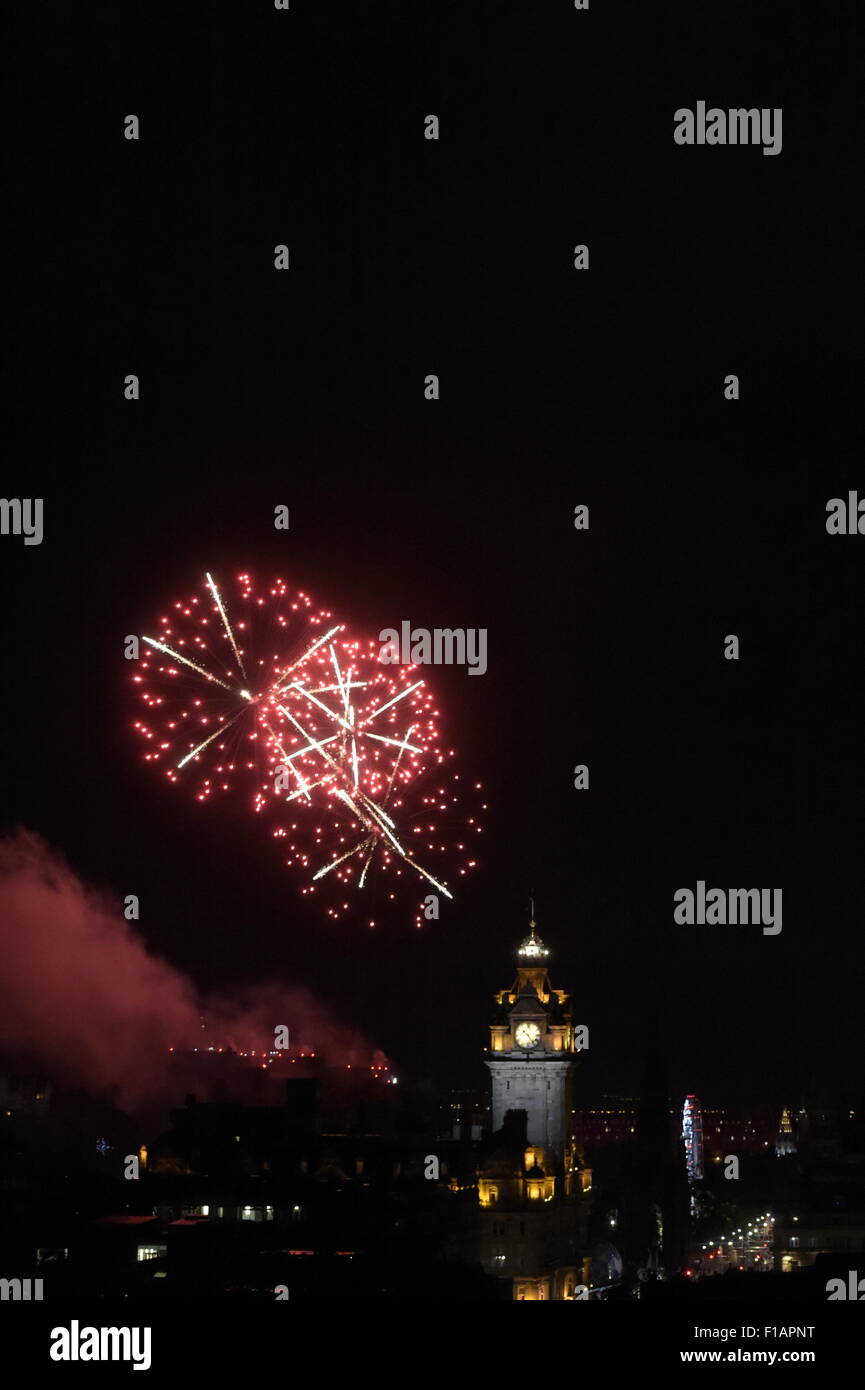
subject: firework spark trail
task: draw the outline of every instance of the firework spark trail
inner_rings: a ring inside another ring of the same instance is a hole
[[[341,725],[347,731],[351,732],[351,724],[344,720],[303,686],[297,683],[292,683],[288,688],[296,691],[316,705],[333,720]]]
[[[363,888],[365,883],[367,871],[368,871],[373,855],[375,846],[373,842],[371,846],[362,870],[359,881],[359,888]]]
[[[452,900],[452,895],[443,884],[439,883],[432,875],[413,860],[409,856],[388,828],[386,823],[389,819],[379,807],[367,797],[362,797],[372,813],[376,816],[384,832],[396,848],[401,857],[448,897]]]
[[[343,681],[338,660],[334,646],[331,643],[329,650],[336,677],[338,683],[337,687],[342,695],[345,719],[348,719],[349,711],[349,700],[348,691]],[[349,668],[347,676],[349,683],[351,678],[351,668]],[[324,691],[317,691],[311,693],[324,693]]]
[[[284,705],[278,705],[278,709],[295,727],[303,736],[309,740],[309,748],[321,753],[337,775],[341,772],[339,766],[330,755],[324,751],[324,746],[340,736],[336,735],[326,740],[317,740],[304,728],[296,717]]]
[[[187,762],[188,762],[210,744],[215,739],[233,725],[243,712],[242,709],[219,728],[215,732],[211,734],[196,747],[181,759],[176,765],[178,770],[183,768]]]
[[[342,771],[330,754],[324,751],[324,743],[332,742],[333,738],[321,741],[315,741],[294,716],[283,706],[279,706],[280,712],[286,715],[300,732],[311,741],[311,745],[324,756],[338,777],[340,776]],[[359,806],[348,795],[342,788],[336,788],[336,794],[350,805],[356,816],[371,828],[365,819]]]
[[[298,791],[291,793],[286,796],[286,801],[296,800],[300,795],[305,795],[308,801],[312,801],[309,795],[310,791],[320,786],[329,785],[329,779],[320,779],[319,781],[308,783],[304,782],[302,787]],[[295,775],[300,776],[295,769]]]
[[[373,817],[373,823],[364,814],[357,801],[353,800],[344,788],[338,787],[335,794],[347,804],[361,823],[369,830],[375,830],[375,822],[392,844],[401,858],[448,897],[452,899],[452,894],[426,870],[411,859],[390,828],[394,824],[379,805],[361,791],[358,795]],[[338,774],[340,768],[324,749],[322,742],[315,741],[285,706],[279,705],[279,709],[326,759]],[[335,861],[329,861],[324,869],[328,872],[356,852],[362,844]],[[299,689],[300,693],[306,693],[302,687],[292,687]],[[321,871],[313,877],[321,877]]]
[[[436,880],[432,875],[413,860],[405,853],[403,856],[406,862],[418,872],[426,878],[450,900],[453,900],[453,894],[441,883]]]
[[[393,745],[403,750],[407,750],[419,753],[423,753],[423,749],[415,745],[386,736],[369,733],[366,736],[376,740]]]
[[[318,687],[309,693],[318,695],[338,690],[341,692],[343,689],[358,688],[364,687],[369,683],[365,682],[347,682],[345,686],[339,685],[331,685]]]
[[[285,706],[279,705],[278,710],[288,718],[295,727],[310,741],[309,747],[305,752],[311,749],[320,752],[330,765],[337,777],[341,775],[341,769],[329,753],[324,751],[324,745],[338,739],[338,734],[326,740],[315,740],[311,734],[307,731]],[[359,819],[362,819],[361,813],[355,803],[350,800],[346,795],[345,798]],[[337,794],[341,796],[345,795],[342,791],[338,789]]]
[[[338,661],[334,647],[331,645],[329,650],[342,695],[345,718],[351,727],[352,762],[354,786],[356,791],[359,784],[359,771],[357,747],[355,732],[355,708],[350,704],[349,688],[343,684]],[[349,685],[351,677],[351,667],[347,672]]]
[[[359,779],[359,773],[357,747],[356,739],[354,729],[354,708],[352,707],[351,712],[352,734],[351,733],[353,776],[355,789],[358,789]]]
[[[305,795],[308,802],[311,802],[310,792],[311,788],[299,769],[293,767],[289,769],[296,776],[300,785],[299,791],[291,794],[287,799],[295,799],[301,795]],[[284,746],[279,738],[265,720],[265,727],[283,760],[283,764],[288,766],[291,757],[296,755],[287,755]]]
[[[207,572],[206,580],[216,604],[224,625],[236,659],[242,675],[246,679],[246,672],[220,595],[216,585],[211,575]]]
[[[370,831],[375,834],[378,828],[375,820],[371,819],[365,812],[363,808],[357,805],[343,788],[336,788],[335,795],[340,799],[346,803],[357,817],[360,822]],[[388,835],[389,833],[383,825],[382,827]],[[397,843],[397,849],[400,849]]]
[[[318,707],[331,719],[351,733],[353,780],[356,798],[350,797],[344,788],[337,788],[336,794],[350,808],[361,824],[374,831],[377,826],[403,860],[448,897],[453,898],[448,889],[410,856],[394,834],[395,824],[380,805],[360,789],[355,728],[357,723],[355,706],[349,702],[347,687],[343,681],[334,649],[331,646],[331,656],[348,718],[343,719],[322,701],[318,700],[307,688],[294,681],[289,687]],[[385,800],[389,799],[403,752],[407,750],[422,753],[422,749],[407,742],[414,728],[413,724],[402,740],[370,733],[369,737],[396,747],[399,751],[391,773]],[[423,680],[417,680],[359,722],[362,727],[424,685]],[[335,740],[316,741],[284,706],[278,708],[310,741],[310,746],[324,755],[335,771],[339,771],[336,762],[324,751],[323,744]],[[313,877],[318,879],[363,849],[368,841],[362,841],[351,850],[330,861]],[[363,885],[376,844],[373,837],[372,847],[363,868],[359,886]],[[362,802],[373,819],[371,823],[359,808],[358,799]]]
[[[329,862],[313,875],[313,880],[319,880],[325,876],[355,854],[362,851],[369,843],[368,838],[361,841],[337,859]]]
[[[361,791],[358,796],[371,814],[373,819],[404,861],[451,899],[453,895],[425,869],[411,858],[392,832],[393,822],[378,803]],[[323,743],[315,741],[294,716],[283,706],[278,706],[280,710],[327,760],[338,773],[338,766],[328,753],[324,752]],[[357,802],[351,798],[344,788],[338,787],[335,794],[348,805],[362,824],[372,831],[376,828],[363,813]],[[330,862],[324,867],[328,872],[356,852],[362,845]],[[303,694],[307,693],[301,687],[293,686]],[[410,688],[416,689],[423,681]],[[327,713],[334,713],[321,706]],[[319,871],[315,878],[322,876]]]
[[[328,744],[338,740],[340,736],[337,734],[317,742],[310,743],[304,747],[293,752],[287,755],[286,761],[291,761],[314,750],[318,750]]]
[[[383,705],[377,709],[364,720],[365,725],[371,722],[387,709],[424,684],[423,680],[419,680],[413,685],[405,689]]]
[[[143,640],[151,646],[188,666],[209,681],[212,681],[231,692],[232,688],[218,677],[207,671],[188,658],[184,656],[167,645],[147,636],[143,636]]]
[[[350,703],[349,694],[351,669],[348,682],[343,682],[335,652],[332,645],[330,651],[343,699],[346,718],[342,720],[329,706],[318,700],[313,692],[295,682],[289,688],[297,691],[316,705],[334,721],[341,724],[351,735],[354,787],[359,785],[356,731],[358,724],[355,707]],[[404,697],[422,686],[424,682],[420,680],[400,693],[366,719],[359,722],[361,726],[367,724],[378,715]],[[390,737],[371,733],[367,737],[421,754],[424,749]],[[411,726],[406,738],[410,735],[415,726]],[[359,683],[366,687],[367,682]],[[392,776],[390,786],[394,785]]]
[[[402,747],[394,763],[389,784],[384,799],[385,805],[389,799],[402,755],[403,748],[412,746],[406,742]],[[406,741],[410,738],[415,726],[411,724],[405,736]]]
[[[358,724],[355,707],[350,703],[349,690],[351,686],[351,669],[349,669],[347,683],[343,681],[335,651],[331,644],[330,652],[343,702],[345,718],[341,719],[330,707],[317,699],[315,693],[297,683],[293,683],[289,688],[296,690],[315,704],[332,719],[342,725],[351,735],[353,779],[355,790],[359,784],[359,770],[356,731]],[[423,685],[423,681],[418,681],[374,712],[375,713],[362,723],[369,723],[374,717]],[[422,749],[413,745],[401,744],[398,740],[385,736],[369,733],[369,737],[400,747],[408,747],[412,752],[422,753]],[[365,687],[367,683],[358,683]]]
[[[343,625],[337,624],[328,632],[316,640],[303,655],[290,665],[281,675],[274,688],[273,694],[281,694],[290,683],[285,678],[300,665],[304,662],[325,642],[335,634],[342,630]]]
[[[369,810],[402,857],[405,857],[405,851],[392,832],[396,828],[394,822],[378,805],[365,795],[361,793],[364,804]]]

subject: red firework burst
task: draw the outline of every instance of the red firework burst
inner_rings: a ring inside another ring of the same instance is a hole
[[[484,806],[480,783],[466,789],[454,767],[454,751],[444,745],[434,694],[415,666],[383,664],[378,643],[353,638],[304,592],[292,590],[282,578],[260,588],[249,574],[240,574],[222,592],[209,574],[201,592],[175,603],[143,640],[144,650],[133,679],[146,714],[133,724],[145,746],[143,757],[174,783],[186,782],[199,802],[244,784],[255,812],[270,811],[289,866],[303,874],[303,894],[316,894],[329,915],[335,918],[362,904],[367,922],[376,925],[370,913],[413,898],[416,925],[421,925],[431,892],[452,898],[451,884],[474,868]]]
[[[282,578],[260,589],[249,574],[240,574],[222,594],[209,574],[201,592],[174,602],[143,641],[142,655],[133,678],[146,713],[133,724],[145,744],[144,760],[157,765],[171,782],[187,781],[199,801],[206,801],[215,791],[228,792],[243,777],[252,792],[260,784],[266,764],[258,715],[260,704],[270,696],[276,682],[300,671],[309,653],[340,629],[329,612],[318,608],[304,591],[292,591]]]
[[[270,790],[291,820],[282,817],[273,834],[287,843],[286,862],[308,878],[302,892],[320,894],[333,918],[349,912],[354,892],[376,881],[378,900],[397,901],[397,888],[410,883],[453,896],[447,882],[473,868],[481,826],[480,783],[472,789],[475,812],[465,810],[459,774],[453,771],[454,750],[444,747],[433,693],[415,666],[382,665],[378,643],[338,638],[322,647],[260,712],[272,754]],[[421,925],[421,905],[417,906],[416,923]],[[377,884],[386,873],[387,886]]]

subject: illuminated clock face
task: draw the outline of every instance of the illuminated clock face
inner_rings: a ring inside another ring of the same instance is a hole
[[[540,1038],[540,1029],[537,1024],[529,1022],[525,1022],[518,1025],[515,1034],[515,1039],[518,1046],[525,1048],[530,1048],[536,1045]]]

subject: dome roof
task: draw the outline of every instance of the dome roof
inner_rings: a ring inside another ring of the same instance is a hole
[[[518,949],[517,956],[520,961],[529,962],[545,962],[549,957],[550,953],[542,941],[536,934],[534,928],[534,922],[532,922],[529,935],[523,940]]]

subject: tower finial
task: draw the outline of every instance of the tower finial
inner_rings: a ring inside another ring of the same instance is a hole
[[[518,959],[537,957],[545,958],[549,956],[549,952],[535,932],[536,925],[534,895],[532,890],[530,897],[530,908],[531,914],[529,935],[522,942],[517,953]]]

